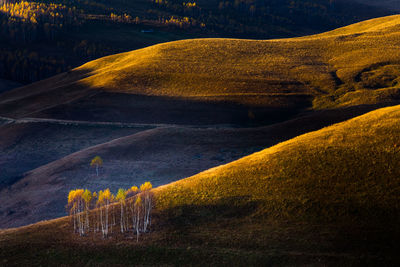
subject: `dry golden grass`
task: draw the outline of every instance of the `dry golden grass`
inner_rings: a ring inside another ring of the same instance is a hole
[[[303,94],[315,97],[314,108],[321,108],[366,104],[374,104],[392,100],[399,96],[397,77],[400,59],[400,51],[397,46],[400,39],[400,16],[391,16],[363,22],[326,33],[299,38],[263,41],[224,39],[202,39],[181,41],[162,44],[127,53],[111,56],[87,63],[77,70],[91,73],[88,77],[79,81],[86,86],[136,94],[207,98],[207,99],[225,99],[231,96],[236,97],[234,101],[241,102],[249,101],[245,97],[258,96],[257,100],[252,97],[253,104],[264,105],[273,104],[273,99],[278,95],[292,95]],[[374,84],[368,82],[373,76]]]
[[[189,178],[155,189],[157,208],[153,218],[152,232],[143,236],[139,244],[133,241],[132,232],[123,236],[116,234],[105,240],[99,234],[80,237],[72,233],[72,228],[66,217],[15,229],[0,231],[0,263],[9,266],[34,265],[74,265],[78,266],[121,265],[179,265],[258,266],[267,265],[292,266],[296,265],[361,266],[397,266],[400,259],[397,255],[400,183],[400,141],[400,105],[374,111],[365,115],[290,140],[226,165],[214,168]]]
[[[394,244],[398,244],[399,233],[400,189],[400,105],[377,110],[356,118],[300,136],[228,164],[214,168],[183,180],[154,189],[157,206],[153,230],[139,246],[132,244],[131,240],[101,240],[93,237],[79,239],[71,233],[65,219],[0,233],[0,255],[5,259],[4,264],[14,263],[43,265],[64,263],[77,265],[124,264],[275,265],[382,265],[398,265],[399,260]],[[85,73],[72,80],[67,75],[59,77],[65,89],[71,81],[84,89],[95,88],[125,93],[193,98],[229,100],[254,105],[271,105],[271,99],[282,94],[296,95],[307,94],[314,96],[314,109],[365,104],[386,103],[399,99],[398,76],[400,53],[398,48],[400,16],[392,16],[362,23],[325,34],[293,39],[264,41],[214,39],[182,41],[159,45],[90,62],[75,71]]]
[[[158,205],[160,209],[169,209],[184,206],[220,205],[228,203],[233,206],[251,203],[256,203],[258,208],[254,215],[291,219],[300,217],[313,220],[334,221],[340,218],[366,222],[383,219],[399,220],[400,172],[400,106],[396,106],[377,110],[351,120],[328,127],[295,138],[228,164],[211,169],[194,176],[156,189]]]
[[[308,108],[319,109],[368,104],[389,104],[398,103],[400,96],[398,81],[400,62],[400,52],[398,45],[400,38],[400,16],[397,15],[370,20],[322,34],[297,38],[259,41],[255,40],[220,39],[202,39],[186,40],[161,44],[134,51],[106,57],[88,63],[68,73],[3,94],[0,103],[0,112],[7,116],[22,116],[86,97],[101,90],[123,93],[153,96],[187,98],[198,101],[216,101],[237,103],[255,107],[289,107],[300,104],[304,110]],[[302,103],[306,97],[308,104]]]

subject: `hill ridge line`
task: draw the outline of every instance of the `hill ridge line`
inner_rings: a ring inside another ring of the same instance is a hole
[[[383,107],[352,118],[341,122],[335,123],[331,125],[323,127],[319,129],[305,133],[299,135],[290,139],[277,143],[274,145],[255,152],[230,162],[216,166],[200,172],[192,176],[188,177],[166,184],[157,187],[153,189],[156,192],[181,183],[185,181],[192,180],[200,176],[205,174],[210,173],[219,169],[223,169],[227,167],[232,166],[238,163],[248,160],[257,155],[272,154],[276,153],[276,150],[289,144],[292,144],[301,139],[328,131],[342,125],[350,124],[354,122],[361,121],[366,118],[374,116],[376,117],[381,116],[379,113],[384,112],[390,113],[395,112],[400,112],[395,108],[400,108],[400,105],[392,105],[394,106]]]

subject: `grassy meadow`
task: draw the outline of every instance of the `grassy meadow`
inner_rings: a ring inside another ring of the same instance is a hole
[[[399,135],[400,129],[400,106],[395,106],[378,110],[350,120],[303,135],[243,158],[237,161],[211,169],[194,176],[156,189],[158,207],[164,209],[194,205],[213,205],[236,198],[239,204],[257,203],[255,215],[283,219],[297,219],[331,221],[347,219],[361,222],[370,219],[378,221],[383,220],[389,223],[388,218],[394,222],[399,219],[398,215],[399,205],[398,198],[400,169],[396,167],[400,161]]]
[[[106,57],[88,63],[67,73],[3,94],[0,103],[0,113],[4,116],[19,117],[35,115],[39,116],[54,117],[52,113],[65,114],[68,110],[76,108],[75,103],[79,101],[89,101],[100,92],[111,94],[123,94],[127,97],[143,96],[158,97],[166,103],[172,99],[202,103],[220,103],[237,105],[250,109],[262,108],[267,109],[285,108],[305,111],[364,105],[387,105],[399,103],[398,72],[400,53],[398,48],[400,16],[389,16],[360,23],[322,34],[298,38],[261,41],[230,39],[196,39],[165,43],[134,51]],[[108,96],[102,103],[101,109],[118,109],[115,103],[107,103]],[[57,111],[51,111],[55,107],[67,104],[71,105]],[[95,103],[91,110],[100,110],[99,103]],[[25,105],[16,105],[22,101]]]
[[[186,264],[195,265],[209,264],[230,265],[329,265],[394,265],[400,261],[394,249],[398,239],[399,207],[398,197],[400,189],[398,164],[400,160],[399,140],[400,124],[400,105],[377,110],[351,120],[305,134],[231,163],[217,167],[188,178],[154,189],[156,203],[152,231],[143,236],[139,244],[135,243],[131,233],[124,236],[117,235],[105,240],[98,235],[79,237],[73,233],[68,217],[15,229],[3,230],[0,235],[1,254],[4,263],[41,265],[54,264],[84,265],[92,266],[105,264],[122,265]]]
[[[118,172],[117,165],[122,162],[127,171],[149,164],[148,172],[155,160],[181,161],[177,166],[188,168],[203,153],[207,162],[215,166],[212,154],[219,153],[224,156],[218,166],[184,179],[154,188],[155,206],[150,232],[141,236],[140,242],[136,243],[134,233],[114,234],[104,240],[99,233],[81,237],[74,234],[70,219],[66,217],[12,229],[0,230],[0,265],[11,266],[35,265],[116,266],[136,265],[307,266],[399,266],[398,250],[400,214],[400,104],[400,49],[400,16],[389,16],[352,25],[326,33],[297,38],[272,40],[198,39],[165,43],[134,51],[101,58],[58,76],[1,94],[0,113],[5,128],[14,127],[7,118],[45,117],[49,123],[64,124],[62,119],[77,120],[82,125],[98,120],[137,123],[154,123],[155,128],[90,147],[36,169],[0,196],[2,205],[21,205],[14,200],[25,194],[29,200],[18,217],[29,216],[40,209],[45,210],[53,199],[43,199],[43,195],[62,197],[69,177],[79,180],[78,170],[95,154],[109,155],[117,161],[110,173]],[[295,114],[260,128],[236,129],[226,117],[217,118],[223,113],[236,115],[240,108],[247,118],[262,116],[268,118],[278,111],[297,109]],[[149,110],[157,110],[168,124],[176,123],[184,126],[160,127]],[[220,144],[236,150],[224,154]],[[270,144],[263,150],[253,153],[262,144]],[[203,123],[201,127],[192,123],[194,117]],[[358,116],[367,111],[382,106],[389,106]],[[183,140],[189,144],[186,152],[182,147]],[[147,163],[143,161],[143,151],[147,151]],[[116,181],[97,180],[105,185]],[[240,158],[238,152],[250,155]],[[244,150],[251,145],[254,150]]]
[[[94,61],[82,66],[78,70],[90,72],[90,76],[81,80],[84,85],[133,94],[162,95],[178,97],[194,97],[206,99],[245,103],[249,102],[254,105],[288,105],[300,95],[310,95],[313,100],[313,108],[317,109],[376,103],[398,99],[397,74],[399,55],[397,44],[399,39],[398,30],[400,22],[399,16],[391,16],[360,23],[323,34],[300,38],[265,41],[218,39],[205,39],[181,41],[158,45],[151,47]],[[286,101],[278,101],[284,96]]]

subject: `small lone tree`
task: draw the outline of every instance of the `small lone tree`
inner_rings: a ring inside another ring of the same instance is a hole
[[[96,169],[97,178],[99,175],[99,167],[100,167],[103,165],[103,161],[101,157],[99,156],[95,156],[92,160],[90,164],[91,167],[95,167]]]

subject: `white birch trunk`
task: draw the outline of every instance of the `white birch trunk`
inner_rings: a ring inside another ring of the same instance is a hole
[[[121,217],[120,221],[121,233],[124,233],[124,223],[123,208],[123,204],[121,201],[120,205],[121,209]]]
[[[140,232],[139,230],[140,224],[139,226],[140,220],[140,208],[138,208],[137,213],[136,225],[137,239],[137,243],[139,240],[139,236]]]

